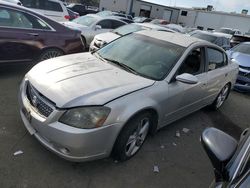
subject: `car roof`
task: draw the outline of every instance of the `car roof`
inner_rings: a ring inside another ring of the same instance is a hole
[[[223,33],[218,32],[214,32],[204,31],[197,31],[193,34],[197,33],[201,33],[207,35],[219,37],[228,38],[226,36],[228,35]]]
[[[206,42],[203,40],[199,39],[185,35],[178,33],[173,33],[161,31],[149,30],[145,30],[136,32],[138,34],[144,35],[149,37],[164,41],[173,43],[180,46],[187,47],[194,43],[201,42]]]
[[[173,30],[160,25],[158,25],[150,23],[132,23],[138,25],[152,29],[158,30],[162,30],[176,33],[177,32]]]

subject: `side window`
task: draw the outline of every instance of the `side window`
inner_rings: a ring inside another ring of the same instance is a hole
[[[41,10],[40,4],[40,0],[21,0],[21,1],[23,5],[24,6],[30,8],[34,8],[39,9],[40,8]]]
[[[97,25],[99,25],[103,28],[101,29],[112,29],[112,24],[111,20],[104,20],[100,21]]]
[[[26,13],[16,11],[8,9],[0,8],[0,26],[7,27],[11,27],[27,29],[41,29],[50,30],[50,27],[44,22],[33,16]]]
[[[115,20],[112,20],[112,29],[115,29],[121,26],[125,25],[125,23]]]
[[[221,47],[222,45],[223,47],[223,39],[220,37],[219,36],[215,42],[215,44]]]
[[[188,73],[193,75],[197,75],[203,72],[203,66],[202,60],[203,62],[202,49],[200,48],[196,48],[198,49],[193,50],[186,58],[180,67],[177,74],[180,75],[184,73]]]
[[[60,3],[55,2],[51,1],[45,1],[45,10],[47,10],[59,12],[63,12],[63,10],[60,4]]]
[[[220,68],[226,65],[227,60],[225,58],[225,54],[222,52],[218,50],[210,48],[207,48],[208,64],[208,71],[214,70],[215,69]]]

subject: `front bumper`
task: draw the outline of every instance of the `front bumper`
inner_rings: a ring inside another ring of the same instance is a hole
[[[241,92],[250,92],[250,73],[248,74],[239,72],[239,74],[237,78],[236,82],[234,86],[234,89]],[[244,74],[246,75],[243,75]]]
[[[21,86],[19,97],[20,112],[24,125],[31,135],[34,135],[38,141],[48,149],[63,158],[67,160],[79,162],[93,160],[103,158],[109,156],[112,150],[113,145],[119,132],[121,128],[121,124],[117,123],[99,128],[95,129],[81,129],[72,127],[59,122],[57,121],[64,112],[64,111],[55,108],[53,112],[46,118],[40,115],[34,108],[30,103],[26,95],[26,82],[24,81]]]

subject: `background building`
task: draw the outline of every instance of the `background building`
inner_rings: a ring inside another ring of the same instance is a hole
[[[216,30],[222,27],[226,27],[240,30],[243,32],[248,32],[250,28],[250,17],[247,13],[247,10],[244,10],[242,14],[230,13],[214,11],[213,7],[209,4],[208,7],[193,8],[173,7],[156,4],[146,2],[142,0],[100,0],[99,9],[103,10],[122,11],[128,14],[131,12],[134,16],[142,16],[154,18],[159,18],[164,19],[172,23],[177,23],[189,27],[193,27],[197,28],[198,27],[205,30],[214,29]]]

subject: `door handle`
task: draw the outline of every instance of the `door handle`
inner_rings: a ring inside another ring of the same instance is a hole
[[[28,35],[35,36],[39,36],[39,34],[37,33],[28,33]]]
[[[228,75],[228,73],[226,73],[225,76],[226,78]]]

